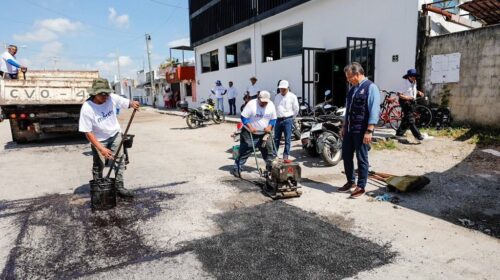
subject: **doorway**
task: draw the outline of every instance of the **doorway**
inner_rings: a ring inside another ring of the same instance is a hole
[[[325,98],[324,94],[326,90],[331,90],[333,99],[331,104],[338,106],[344,106],[347,89],[347,81],[343,70],[347,62],[347,51],[346,47],[341,49],[333,50],[316,53],[316,64],[315,91],[315,104],[324,102]]]

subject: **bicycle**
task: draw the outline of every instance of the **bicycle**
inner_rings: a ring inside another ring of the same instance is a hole
[[[430,126],[433,117],[431,109],[424,105],[419,104],[417,105],[416,105],[414,114],[415,118],[415,123],[417,127],[422,128]],[[417,99],[418,103],[419,99]]]
[[[388,123],[395,131],[399,128],[402,118],[402,111],[400,106],[396,97],[391,97],[392,94],[397,95],[397,92],[382,90],[385,95],[384,99],[380,107],[381,108],[379,117],[379,121],[378,126],[386,126]]]

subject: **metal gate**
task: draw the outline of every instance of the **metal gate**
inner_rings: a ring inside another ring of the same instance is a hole
[[[302,50],[302,99],[309,104],[312,105],[311,100],[311,94],[315,94],[315,84],[319,78],[319,74],[315,70],[315,63],[316,52],[321,51],[321,52],[326,50],[322,48],[316,48],[304,47]]]
[[[365,71],[365,76],[371,81],[375,82],[375,39],[371,38],[365,38],[347,37],[347,63],[357,62],[361,64]]]

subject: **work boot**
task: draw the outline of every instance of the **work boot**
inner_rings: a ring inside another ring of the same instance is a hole
[[[134,196],[133,191],[126,189],[123,187],[117,187],[116,192],[119,197],[124,198],[133,198]]]
[[[241,169],[235,166],[230,172],[232,175],[238,178],[241,178]]]

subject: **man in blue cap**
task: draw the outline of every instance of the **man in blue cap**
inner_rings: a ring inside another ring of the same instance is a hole
[[[216,85],[212,90],[211,88],[211,93],[215,95],[217,102],[217,110],[221,110],[224,114],[224,110],[223,97],[226,93],[227,92],[226,88],[223,87],[221,81],[219,80],[216,81]]]
[[[403,118],[399,127],[395,135],[402,138],[409,127],[414,137],[420,141],[424,139],[417,127],[415,123],[415,118],[414,114],[416,106],[416,102],[417,96],[423,97],[424,93],[417,90],[417,79],[419,75],[415,69],[409,69],[405,75],[401,78],[406,79],[404,89],[399,94],[399,99],[400,103],[403,113]]]

